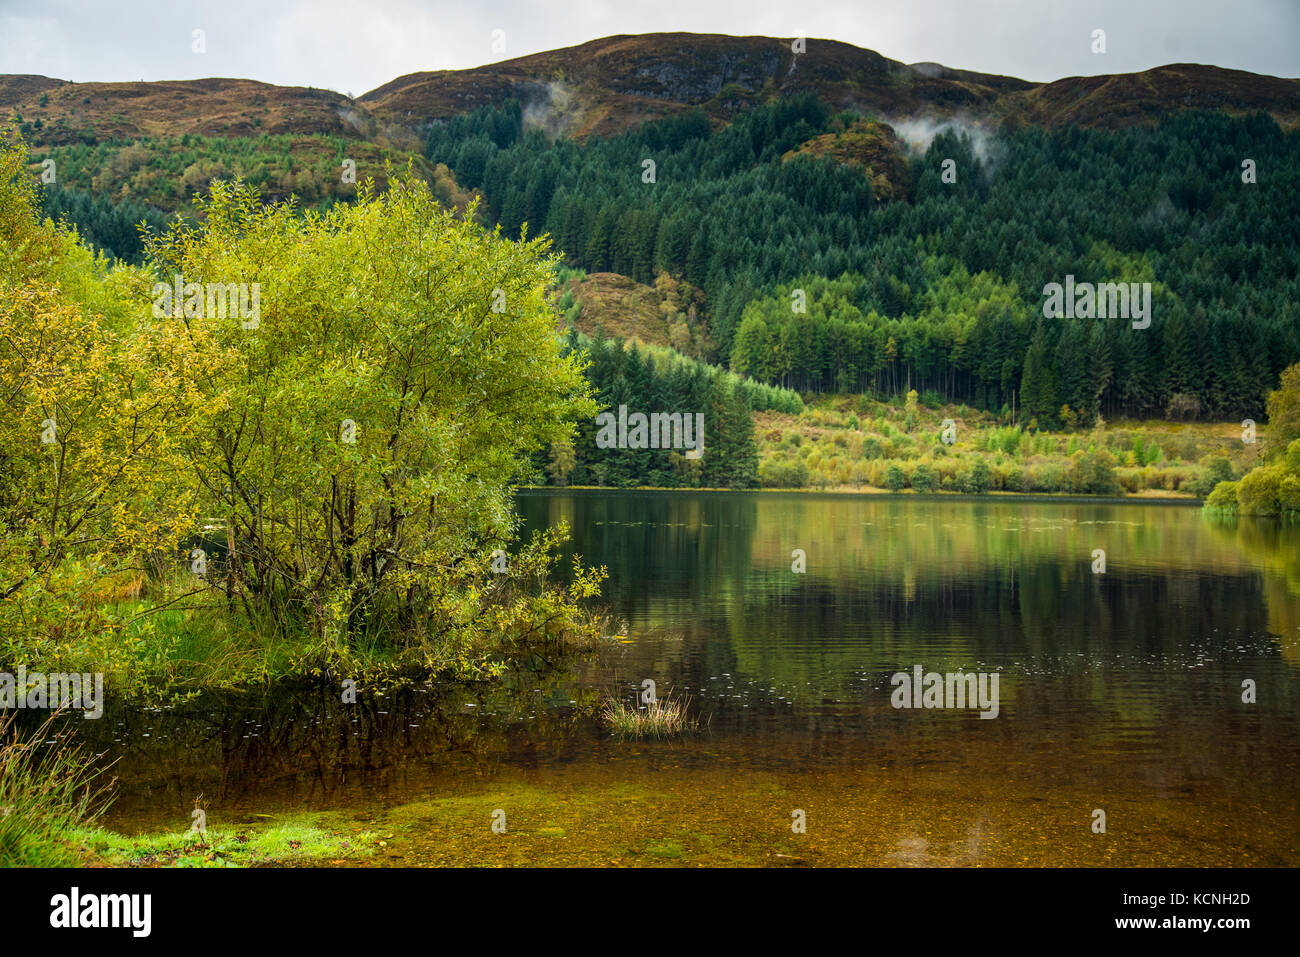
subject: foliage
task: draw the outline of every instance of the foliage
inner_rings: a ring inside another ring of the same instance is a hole
[[[593,271],[612,270],[645,282],[665,269],[705,291],[711,335],[730,367],[762,381],[821,392],[864,390],[894,395],[912,388],[985,409],[1014,408],[1019,419],[1055,427],[1066,405],[1084,429],[1097,418],[1163,414],[1234,419],[1263,414],[1262,391],[1300,351],[1300,196],[1283,181],[1242,186],[1240,156],[1283,170],[1300,164],[1300,131],[1283,131],[1264,113],[1241,117],[1189,110],[1121,130],[1017,128],[998,134],[995,163],[984,163],[968,138],[942,132],[913,163],[909,195],[881,206],[864,175],[827,157],[802,156],[782,163],[783,153],[835,127],[823,105],[804,95],[754,107],[716,131],[698,113],[656,122],[608,139],[552,140],[525,128],[518,104],[483,109],[435,126],[426,154],[484,193],[489,216],[514,233],[525,221],[550,233],[569,261]],[[1152,282],[1151,327],[1134,330],[1126,320],[1042,319],[1043,286],[1071,275],[1079,282]],[[956,184],[942,183],[938,167],[948,157],[969,173]],[[657,161],[656,183],[640,179],[644,158]],[[807,313],[791,310],[794,289],[807,292]]]
[[[890,465],[899,465],[907,485],[918,491],[1102,494],[1142,493],[1207,495],[1216,481],[1242,473],[1255,462],[1255,447],[1241,443],[1238,429],[1220,425],[1122,421],[1105,429],[1071,433],[1023,432],[1018,426],[999,426],[1000,417],[949,406],[932,409],[920,405],[914,433],[903,432],[908,414],[906,406],[844,396],[816,398],[798,417],[774,412],[755,414],[760,484],[764,487],[885,488]],[[957,440],[952,446],[940,442],[941,424],[947,418],[957,423]],[[854,417],[859,419],[858,429],[850,429]]]
[[[409,173],[381,194],[367,181],[355,203],[303,215],[290,203],[265,206],[247,184],[217,182],[197,204],[202,224],[178,220],[164,233],[146,235],[147,269],[97,258],[65,227],[40,218],[22,143],[9,136],[0,156],[0,661],[83,662],[118,679],[179,648],[157,639],[155,615],[179,612],[183,628],[204,607],[211,653],[228,641],[261,664],[321,675],[383,645],[400,665],[473,676],[498,673],[502,657],[538,645],[592,640],[603,624],[579,607],[597,594],[604,572],[576,566],[566,589],[546,583],[563,531],[538,535],[495,564],[491,552],[512,547],[518,527],[512,482],[533,475],[533,458],[545,447],[570,440],[574,421],[594,414],[581,362],[555,339],[549,293],[555,263],[544,240],[511,242],[438,204],[428,186]],[[165,308],[174,281],[186,284],[174,310]],[[273,662],[270,654],[293,647],[292,660]]]
[[[790,394],[752,383],[710,365],[682,357],[671,350],[648,348],[611,339],[587,339],[571,331],[565,341],[569,355],[582,355],[588,363],[587,374],[602,409],[617,415],[620,406],[626,406],[629,413],[703,414],[704,453],[697,459],[686,459],[685,449],[601,448],[597,442],[598,429],[594,417],[579,425],[573,448],[574,463],[568,482],[575,485],[750,488],[758,483],[758,467],[750,397],[768,404],[778,403],[790,408]]]
[[[78,855],[61,840],[70,830],[91,825],[108,808],[113,780],[101,784],[104,769],[89,769],[89,755],[82,746],[70,744],[65,737],[50,749],[43,744],[55,733],[59,715],[52,713],[35,729],[21,736],[13,714],[0,718],[0,867],[69,866],[80,862]]]
[[[1269,444],[1273,450],[1270,461],[1258,465],[1235,482],[1224,481],[1217,485],[1206,503],[1206,508],[1221,511],[1236,511],[1244,515],[1300,517],[1300,437],[1297,433],[1296,415],[1300,407],[1300,362],[1291,366],[1282,373],[1280,387],[1269,394]],[[1285,445],[1278,439],[1279,435],[1290,443]]]
[[[84,635],[93,638],[113,625],[101,610],[83,599],[122,558],[173,547],[194,522],[197,495],[184,479],[186,447],[205,412],[197,383],[220,359],[220,349],[210,340],[130,308],[127,301],[147,288],[145,276],[127,267],[109,268],[78,243],[76,235],[47,221],[37,222],[34,194],[24,182],[22,145],[10,139],[0,151],[0,366],[0,634],[11,640],[36,633],[55,644]]]
[[[222,345],[227,360],[198,386],[214,413],[210,428],[189,450],[204,513],[221,519],[229,550],[213,583],[250,612],[277,623],[308,620],[314,633],[344,644],[354,632],[389,627],[427,637],[463,623],[460,610],[447,607],[447,594],[480,587],[467,571],[510,538],[514,523],[509,480],[544,443],[567,438],[574,416],[593,411],[576,357],[562,355],[551,332],[552,313],[545,295],[552,275],[544,241],[508,243],[438,205],[424,183],[412,178],[395,182],[383,196],[364,186],[356,204],[300,217],[290,205],[259,206],[255,192],[240,184],[214,184],[201,231],[180,223],[148,244],[150,259],[159,273],[261,286],[261,316],[256,327],[223,316],[186,316],[175,323]]]
[[[1279,388],[1270,392],[1267,397],[1267,410],[1271,441],[1277,449],[1285,449],[1294,440],[1300,437],[1300,362],[1296,362],[1281,372]]]

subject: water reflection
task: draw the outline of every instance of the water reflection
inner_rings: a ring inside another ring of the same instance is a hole
[[[563,492],[521,494],[521,508],[531,528],[567,521],[575,536],[570,550],[609,568],[608,599],[630,625],[631,643],[557,670],[522,671],[500,686],[420,686],[343,705],[337,688],[282,688],[266,694],[214,696],[167,713],[110,709],[101,722],[78,722],[78,734],[121,760],[122,796],[111,820],[124,828],[178,821],[199,791],[234,813],[282,807],[385,807],[513,781],[542,787],[558,801],[619,782],[645,781],[667,790],[659,799],[742,816],[769,785],[836,818],[844,841],[876,834],[862,820],[886,822],[866,862],[903,865],[1047,862],[1101,804],[1150,833],[1125,847],[1155,863],[1186,863],[1208,853],[1218,862],[1291,863],[1300,844],[1300,530],[1262,523],[1214,524],[1192,508],[1152,505],[770,494]],[[600,729],[594,711],[602,693],[630,696],[648,676],[664,691],[690,695],[709,730],[681,741],[619,742]],[[919,664],[927,670],[998,672],[1000,717],[982,721],[975,710],[894,710],[889,676]],[[1077,861],[1116,864],[1088,844]],[[809,860],[847,862],[828,843]],[[1241,701],[1245,678],[1257,683],[1258,703]],[[1106,552],[1106,573],[1092,572],[1095,549]],[[806,554],[806,572],[792,571],[794,548]],[[926,831],[943,823],[943,843]]]

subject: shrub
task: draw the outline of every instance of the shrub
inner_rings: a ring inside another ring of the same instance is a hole
[[[1239,509],[1243,515],[1277,515],[1279,508],[1279,490],[1281,475],[1279,470],[1270,466],[1257,468],[1246,474],[1237,485],[1237,497]]]
[[[1058,492],[1067,489],[1064,469],[1055,464],[1047,464],[1035,466],[1027,471],[1029,487],[1026,491],[1045,492]]]
[[[1210,493],[1205,503],[1205,508],[1236,512],[1238,508],[1237,495],[1238,481],[1222,481]]]
[[[1115,471],[1115,458],[1105,450],[1092,451],[1075,453],[1065,474],[1066,487],[1072,492],[1082,494],[1116,494],[1122,489]]]
[[[1267,407],[1269,427],[1269,439],[1279,447],[1285,447],[1300,437],[1300,363],[1295,363],[1281,373],[1279,389],[1269,393],[1267,397]]]
[[[1189,481],[1184,483],[1183,488],[1193,494],[1203,498],[1209,494],[1222,482],[1233,479],[1233,472],[1231,464],[1227,458],[1222,456],[1216,456],[1209,459],[1204,468],[1193,478]]]
[[[1279,485],[1278,496],[1279,510],[1284,513],[1289,512],[1300,513],[1300,478],[1290,475],[1283,477]]]
[[[978,458],[970,468],[961,473],[958,484],[963,492],[972,493],[982,493],[988,491],[992,484],[992,475],[988,463],[982,458]]]
[[[1300,476],[1300,438],[1291,442],[1287,448],[1284,459],[1286,470],[1291,474]]]
[[[801,459],[775,458],[760,463],[758,475],[760,485],[767,488],[805,488],[809,483],[809,469]]]
[[[924,462],[916,466],[911,477],[911,487],[919,492],[930,492],[934,490],[937,480],[933,469]]]

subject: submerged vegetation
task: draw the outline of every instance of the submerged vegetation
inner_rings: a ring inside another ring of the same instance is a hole
[[[73,830],[67,838],[68,844],[90,865],[121,867],[182,867],[209,868],[318,863],[342,864],[350,860],[368,858],[386,842],[374,830],[343,831],[336,827],[327,827],[307,816],[262,825],[209,828],[204,832],[176,832],[148,835],[125,836],[100,828]]]

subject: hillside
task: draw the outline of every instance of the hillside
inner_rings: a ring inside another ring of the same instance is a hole
[[[555,295],[559,327],[668,346],[771,386],[817,395],[857,393],[888,401],[911,390],[1038,430],[1086,428],[1103,419],[1163,417],[1225,421],[1263,418],[1263,394],[1300,354],[1300,208],[1288,174],[1300,164],[1297,81],[1183,63],[1124,76],[1069,78],[1042,85],[925,63],[907,65],[841,42],[811,39],[802,54],[776,38],[658,34],[610,38],[469,70],[411,74],[354,100],[332,92],[231,80],[164,84],[69,84],[30,75],[0,79],[0,103],[32,145],[25,159],[33,175],[54,159],[59,181],[43,191],[42,214],[72,221],[89,242],[131,263],[143,257],[137,225],[159,230],[170,213],[198,214],[191,200],[213,180],[241,176],[270,200],[291,196],[315,210],[353,201],[358,184],[339,174],[355,161],[358,180],[410,163],[444,205],[463,207],[479,197],[478,218],[510,237],[547,235],[564,265]],[[1099,322],[1085,299],[1079,311],[1045,311],[1042,292],[1073,279],[1084,289],[1132,289],[1135,322]],[[1259,178],[1243,174],[1243,156],[1259,166]]]
[[[751,106],[802,92],[814,92],[834,108],[855,110],[890,120],[911,116],[956,117],[1047,125],[1070,123],[1111,128],[1152,121],[1160,113],[1201,106],[1238,114],[1263,109],[1285,127],[1300,123],[1300,81],[1194,64],[1174,64],[1135,74],[1067,78],[1044,84],[928,63],[906,64],[846,43],[811,37],[804,54],[793,54],[790,39],[677,33],[611,37],[471,69],[408,74],[353,100],[337,92],[232,79],[145,82],[75,83],[34,75],[0,75],[0,114],[15,120],[33,147],[186,135],[241,137],[269,134],[322,134],[364,139],[406,150],[416,148],[431,121],[516,99],[524,104],[531,122],[552,134],[607,136],[656,118],[701,108],[718,124]]]
[[[566,314],[566,323],[584,335],[639,341],[648,345],[668,346],[692,358],[711,358],[714,349],[702,317],[703,295],[699,290],[661,273],[654,285],[641,284],[621,274],[605,272],[575,277],[565,282],[557,292],[562,312]]]
[[[1002,94],[1030,89],[1033,84],[1013,78],[960,71],[917,69],[867,50],[834,40],[808,39],[806,53],[794,55],[789,39],[677,33],[609,37],[574,47],[510,60],[472,70],[419,73],[401,77],[361,97],[359,101],[377,117],[404,124],[416,118],[450,115],[515,97],[532,109],[540,121],[572,136],[610,135],[645,121],[699,106],[719,122],[755,104],[800,92],[815,92],[832,105],[891,115],[964,110],[984,113]]]
[[[782,159],[787,161],[801,155],[826,156],[846,165],[860,169],[869,180],[875,197],[887,201],[901,198],[906,195],[910,180],[909,170],[903,147],[893,129],[887,124],[862,120],[841,129],[812,138],[784,155]]]
[[[1196,64],[1170,64],[1139,73],[1067,78],[1007,94],[996,104],[996,114],[1018,123],[1053,127],[1072,123],[1080,126],[1114,128],[1153,122],[1164,114],[1176,109],[1204,109],[1236,114],[1260,111],[1270,113],[1284,128],[1300,123],[1300,81]]]
[[[321,134],[360,137],[362,122],[349,122],[350,104],[348,98],[332,91],[298,87],[283,87],[249,80],[212,78],[189,81],[74,83],[40,76],[0,76],[0,111],[17,119],[29,143],[36,147],[190,135],[241,137],[283,134]]]

